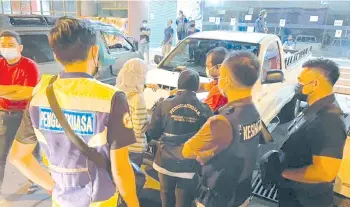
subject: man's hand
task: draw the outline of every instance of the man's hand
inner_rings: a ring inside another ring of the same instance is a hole
[[[49,173],[46,169],[41,166],[32,153],[36,145],[37,144],[24,144],[15,140],[12,146],[10,151],[9,158],[10,163],[14,165],[18,169],[28,178],[35,183],[39,185],[48,191],[52,190],[54,187],[54,182]]]
[[[151,89],[155,92],[159,89],[161,88],[156,84],[145,84],[146,88],[150,88]]]

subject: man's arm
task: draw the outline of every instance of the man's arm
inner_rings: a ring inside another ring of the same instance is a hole
[[[136,139],[134,134],[132,122],[129,113],[129,108],[125,94],[117,91],[113,98],[112,103],[111,110],[107,127],[107,140],[111,148],[110,153],[111,168],[113,179],[121,196],[122,196],[128,207],[139,207],[139,203],[136,192],[136,185],[134,173],[129,158],[128,150],[128,146],[136,142]]]
[[[31,98],[34,87],[38,84],[39,80],[39,70],[37,65],[33,62],[29,62],[27,66],[26,71],[25,80],[23,86],[21,85],[0,85],[0,97],[3,98],[11,100],[27,100]]]
[[[166,43],[166,44],[170,44],[171,43],[173,38],[174,32],[173,28],[171,28],[171,32],[170,30],[171,34],[170,37]]]
[[[36,183],[48,191],[53,189],[54,185],[54,182],[49,173],[46,169],[42,167],[33,155],[33,152],[37,143],[36,136],[33,129],[28,110],[26,110],[23,115],[23,120],[22,118],[21,124],[17,132],[16,137],[10,150],[9,159],[10,163],[14,165],[18,169],[29,179],[35,183]]]
[[[145,35],[150,36],[151,32],[151,30],[149,29],[145,30],[144,30],[141,32]]]
[[[29,100],[32,95],[33,89],[34,87],[29,86],[11,85],[0,85],[0,97],[3,98],[11,100]]]
[[[118,191],[123,198],[126,203],[128,207],[138,207],[139,203],[136,192],[136,186],[135,177],[131,163],[129,158],[129,154],[128,147],[124,147],[117,150],[112,150],[110,151],[111,167],[113,178],[114,181],[118,189]]]
[[[166,44],[170,44],[171,43],[173,38],[173,34],[172,33],[169,39],[166,43]]]
[[[210,83],[202,83],[200,82],[198,91],[196,92],[206,92],[210,91],[211,87],[212,89],[212,84]]]
[[[312,151],[313,155],[313,164],[302,168],[294,169],[288,169],[283,172],[282,176],[287,179],[305,183],[313,183],[330,182],[334,180],[338,173],[341,162],[343,149],[346,137],[346,132],[340,120],[337,116],[330,116],[319,120],[314,126],[309,128],[307,132],[307,135],[310,139],[309,145]]]
[[[208,119],[208,120],[198,132],[198,133],[185,143],[182,152],[184,158],[191,159],[197,158],[199,160],[206,161],[212,157],[217,153],[221,151],[227,147],[230,143],[232,139],[232,128],[227,119],[221,115],[217,115],[219,116],[214,116]]]

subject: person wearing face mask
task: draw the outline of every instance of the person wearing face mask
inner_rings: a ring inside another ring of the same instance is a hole
[[[213,49],[207,53],[206,62],[206,73],[208,77],[213,78],[213,81],[209,83],[200,83],[199,91],[198,92],[204,91],[208,91],[209,92],[207,97],[204,101],[212,110],[212,111],[216,112],[217,110],[223,106],[228,103],[228,99],[224,96],[221,93],[218,87],[219,68],[227,56],[228,53],[226,49],[222,47],[218,47]]]
[[[296,43],[295,42],[291,34],[290,36],[289,34],[288,39],[285,43],[284,41],[283,48],[286,50],[294,50],[295,48]]]
[[[281,168],[281,172],[282,179],[278,184],[279,202],[279,206],[284,207],[335,207],[333,199],[333,184],[339,170],[342,159],[344,144],[347,137],[346,128],[343,121],[343,114],[335,98],[333,91],[333,87],[340,75],[339,68],[335,62],[327,59],[314,59],[306,62],[303,66],[304,69],[298,79],[298,84],[296,88],[296,95],[299,100],[307,102],[309,106],[297,116],[288,129],[288,137],[280,149],[280,155],[281,166],[275,169]]]
[[[178,16],[178,18],[176,20],[177,29],[177,33],[178,41],[180,41],[184,39],[186,35],[188,20],[184,14],[182,10],[180,10]]]
[[[99,50],[95,31],[90,29],[88,21],[67,17],[63,17],[58,20],[50,32],[49,42],[55,54],[55,58],[63,65],[64,70],[56,77],[44,76],[34,90],[34,95],[30,102],[29,108],[25,110],[22,121],[10,151],[9,160],[15,166],[28,178],[42,187],[52,194],[53,206],[58,207],[85,207],[90,206],[105,207],[116,206],[118,195],[122,196],[127,206],[140,207],[136,192],[135,176],[129,159],[128,146],[135,143],[136,139],[130,117],[129,108],[126,95],[114,87],[102,83],[92,78],[97,70],[98,54]],[[48,157],[50,174],[47,169],[42,167],[32,154],[34,147],[38,143]],[[72,140],[81,140],[79,144]],[[84,151],[83,146],[88,149]]]
[[[210,108],[205,104],[201,103],[195,93],[199,86],[199,77],[198,73],[192,70],[184,70],[179,74],[178,85],[179,91],[173,96],[157,104],[153,113],[150,125],[148,127],[147,134],[148,138],[161,141],[152,167],[158,172],[158,177],[160,181],[160,191],[162,207],[190,207],[195,197],[196,183],[196,175],[198,164],[193,160],[184,160],[182,157],[172,156],[173,154],[179,152],[174,148],[183,144],[193,135],[197,132],[212,114]]]
[[[262,10],[262,12],[261,10],[258,18],[255,22],[254,31],[258,33],[267,33],[268,31],[266,19],[267,15],[267,11],[266,10]]]
[[[137,142],[129,147],[129,154],[132,161],[139,166],[141,166],[143,159],[143,154],[147,147],[147,142],[145,134],[148,123],[148,115],[145,101],[143,93],[146,75],[148,69],[146,63],[140,59],[135,58],[126,62],[123,66],[118,75],[116,82],[116,87],[125,93],[127,97],[131,117],[131,121],[133,125],[133,129],[137,140]]]
[[[227,56],[228,52],[224,47],[218,47],[211,50],[207,53],[206,62],[206,71],[207,77],[212,78],[214,79],[211,82],[207,83],[201,83],[201,81],[198,89],[197,92],[209,92],[207,97],[206,98],[203,102],[209,106],[214,113],[217,113],[219,108],[223,106],[228,103],[228,99],[224,96],[222,94],[218,87],[219,68]],[[170,92],[171,96],[172,95],[177,93],[178,89],[175,89]]]
[[[253,102],[251,95],[253,86],[259,77],[260,67],[256,56],[251,53],[245,52],[235,52],[225,59],[219,70],[219,74],[218,86],[220,90],[228,99],[229,103],[219,110],[219,115],[212,116],[194,136],[183,145],[182,154],[186,159],[195,159],[201,163],[202,167],[199,185],[198,189],[197,206],[216,207],[222,206],[239,207],[248,206],[251,189],[252,174],[256,164],[256,159],[261,131],[262,125],[259,113]]]
[[[190,26],[187,31],[187,36],[189,36],[195,33],[200,32],[200,30],[195,27],[195,21],[193,20],[191,21],[190,22]],[[195,48],[197,47],[197,43],[189,43],[189,60],[193,60],[195,55]]]
[[[8,153],[9,150],[19,126],[22,118],[23,112],[27,106],[32,93],[33,89],[39,81],[39,70],[37,64],[32,60],[21,55],[23,48],[20,37],[16,32],[10,31],[3,31],[0,35],[0,52],[2,57],[0,59],[0,188],[1,188],[4,176],[5,166]],[[1,198],[1,189],[0,190],[0,205],[6,201]]]
[[[143,20],[142,25],[142,27],[140,29],[140,36],[139,49],[140,53],[144,56],[147,62],[149,62],[149,46],[151,31],[147,24],[148,22],[147,20]]]

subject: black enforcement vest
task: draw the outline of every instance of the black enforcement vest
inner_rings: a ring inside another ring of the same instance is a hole
[[[178,177],[180,173],[194,173],[198,171],[200,167],[199,163],[193,159],[185,159],[182,155],[181,149],[184,143],[194,136],[199,129],[200,129],[210,116],[212,112],[209,107],[198,100],[194,92],[184,91],[185,92],[180,92],[176,95],[165,100],[160,105],[162,109],[162,123],[164,131],[159,140],[157,153],[153,165],[155,170],[164,174],[164,170],[177,174],[176,177]],[[189,174],[182,178],[188,177],[189,179],[194,176]]]
[[[250,99],[241,100],[238,102],[230,103],[218,112],[225,117],[230,122],[232,129],[232,135],[233,139],[231,144],[224,150],[213,157],[203,166],[200,178],[198,202],[202,203],[205,207],[233,207],[240,206],[251,194],[251,186],[252,174],[255,167],[260,135],[261,135],[261,121],[259,113]]]

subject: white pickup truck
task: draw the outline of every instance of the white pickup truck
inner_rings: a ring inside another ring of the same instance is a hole
[[[198,72],[200,76],[201,82],[208,82],[212,80],[206,76],[205,67],[205,61],[207,52],[213,48],[218,47],[224,47],[231,51],[248,51],[253,53],[258,56],[261,67],[260,77],[253,89],[253,99],[258,109],[263,120],[271,132],[279,122],[278,116],[287,121],[293,119],[297,112],[299,105],[297,101],[294,97],[294,89],[297,82],[297,78],[302,69],[302,64],[311,57],[311,47],[293,53],[286,57],[280,39],[274,35],[255,33],[231,32],[225,31],[209,31],[207,32],[200,32],[188,37],[181,42],[165,57],[155,56],[155,63],[158,64],[157,68],[152,68],[148,73],[146,82],[157,84],[162,88],[155,92],[148,90],[145,91],[145,97],[148,108],[151,108],[160,97],[165,98],[169,95],[169,91],[177,87],[177,82],[179,75],[179,71],[185,68],[194,70]],[[197,97],[201,100],[207,96],[207,93],[199,93]],[[189,45],[195,46],[195,50],[189,50]],[[188,52],[193,52],[192,56]]]

